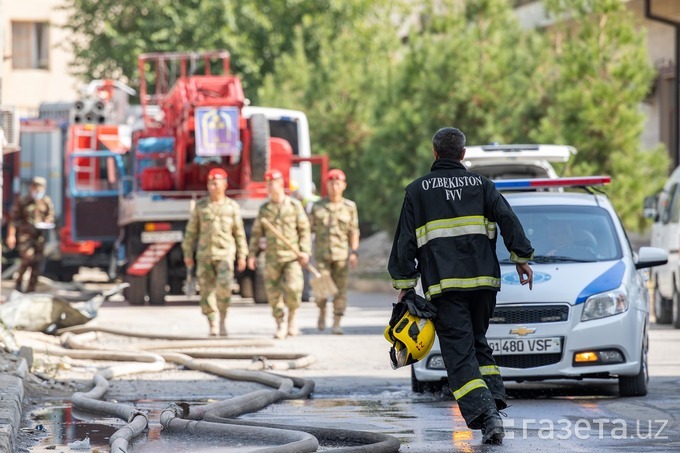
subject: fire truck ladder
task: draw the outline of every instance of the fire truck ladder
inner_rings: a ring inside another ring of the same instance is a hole
[[[78,128],[75,130],[73,152],[85,151],[96,151],[96,130],[93,128],[87,127],[85,128]],[[73,170],[78,176],[76,178],[76,184],[82,182],[82,179],[78,177],[85,174],[86,178],[85,184],[86,182],[87,187],[94,189],[97,181],[96,167],[90,163],[88,166],[74,165]],[[90,162],[94,162],[91,159]]]

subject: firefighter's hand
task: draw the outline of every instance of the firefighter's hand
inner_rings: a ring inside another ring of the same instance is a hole
[[[243,272],[246,268],[246,259],[242,257],[239,257],[237,261],[237,271],[239,272]]]
[[[247,267],[251,270],[255,270],[256,266],[256,257],[254,256],[249,256],[247,259]]]
[[[409,289],[401,289],[397,298],[397,303],[400,303],[407,293],[408,293]]]
[[[189,268],[194,267],[195,263],[194,259],[191,257],[185,257],[184,259],[185,267]]]
[[[9,248],[10,249],[14,249],[16,245],[16,236],[14,235],[8,235],[6,239],[6,243]]]
[[[305,266],[309,263],[309,256],[307,253],[301,252],[298,259],[300,264],[304,267]]]
[[[533,284],[533,272],[531,268],[527,262],[522,264],[516,264],[516,269],[519,276],[520,284],[524,285],[528,284],[531,291]]]

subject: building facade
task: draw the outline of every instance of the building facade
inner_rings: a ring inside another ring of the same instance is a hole
[[[61,27],[66,21],[67,13],[59,9],[64,0],[0,0],[0,31],[2,35],[2,70],[1,101],[3,105],[13,106],[20,117],[37,116],[38,108],[41,102],[74,101],[78,94],[78,88],[81,84],[70,74],[70,69],[72,57],[68,49],[64,47],[65,38],[69,32]]]

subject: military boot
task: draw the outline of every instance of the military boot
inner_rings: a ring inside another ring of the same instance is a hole
[[[286,325],[285,324],[283,318],[276,318],[277,328],[277,330],[274,336],[275,339],[285,339],[287,335]]]
[[[209,336],[217,336],[218,332],[218,329],[217,324],[214,318],[215,317],[207,317],[209,325]]]
[[[343,330],[340,326],[342,315],[335,315],[334,317],[334,321],[332,329],[332,333],[336,335],[340,335],[345,334]]]
[[[326,308],[324,305],[323,307],[319,307],[319,311],[318,322],[317,326],[319,331],[324,331],[326,327]]]
[[[294,310],[289,310],[288,315],[288,328],[287,332],[288,336],[296,336],[300,334],[300,330],[297,326],[296,317],[296,311]]]
[[[483,418],[483,426],[481,430],[483,434],[482,444],[501,445],[502,444],[504,436],[503,422],[498,411],[494,409],[490,409],[483,413],[481,417]]]
[[[227,314],[226,313],[220,313],[219,328],[219,332],[220,336],[227,336],[226,321]]]

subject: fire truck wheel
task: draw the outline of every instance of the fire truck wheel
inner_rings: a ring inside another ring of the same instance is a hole
[[[264,266],[265,268],[264,252],[259,254],[257,262],[257,266],[254,272],[253,279],[253,299],[256,304],[265,304],[268,302],[265,287],[264,280]]]
[[[176,278],[171,278],[169,281],[169,285],[170,289],[169,291],[171,295],[182,295],[184,294],[183,289],[184,280],[182,278],[178,278],[174,277]]]
[[[146,276],[140,277],[139,276],[125,275],[124,280],[125,282],[130,284],[130,286],[124,289],[124,296],[130,305],[144,305],[145,301],[147,285],[147,280]]]
[[[149,301],[150,305],[165,305],[165,297],[167,293],[168,275],[168,266],[167,259],[163,258],[151,269],[149,276]]]
[[[250,119],[251,139],[250,159],[251,173],[251,177],[253,181],[263,181],[265,172],[269,169],[270,163],[270,134],[269,123],[264,114],[253,114]]]
[[[254,294],[253,283],[253,271],[246,270],[237,277],[239,285],[239,293],[242,298],[253,298]]]

